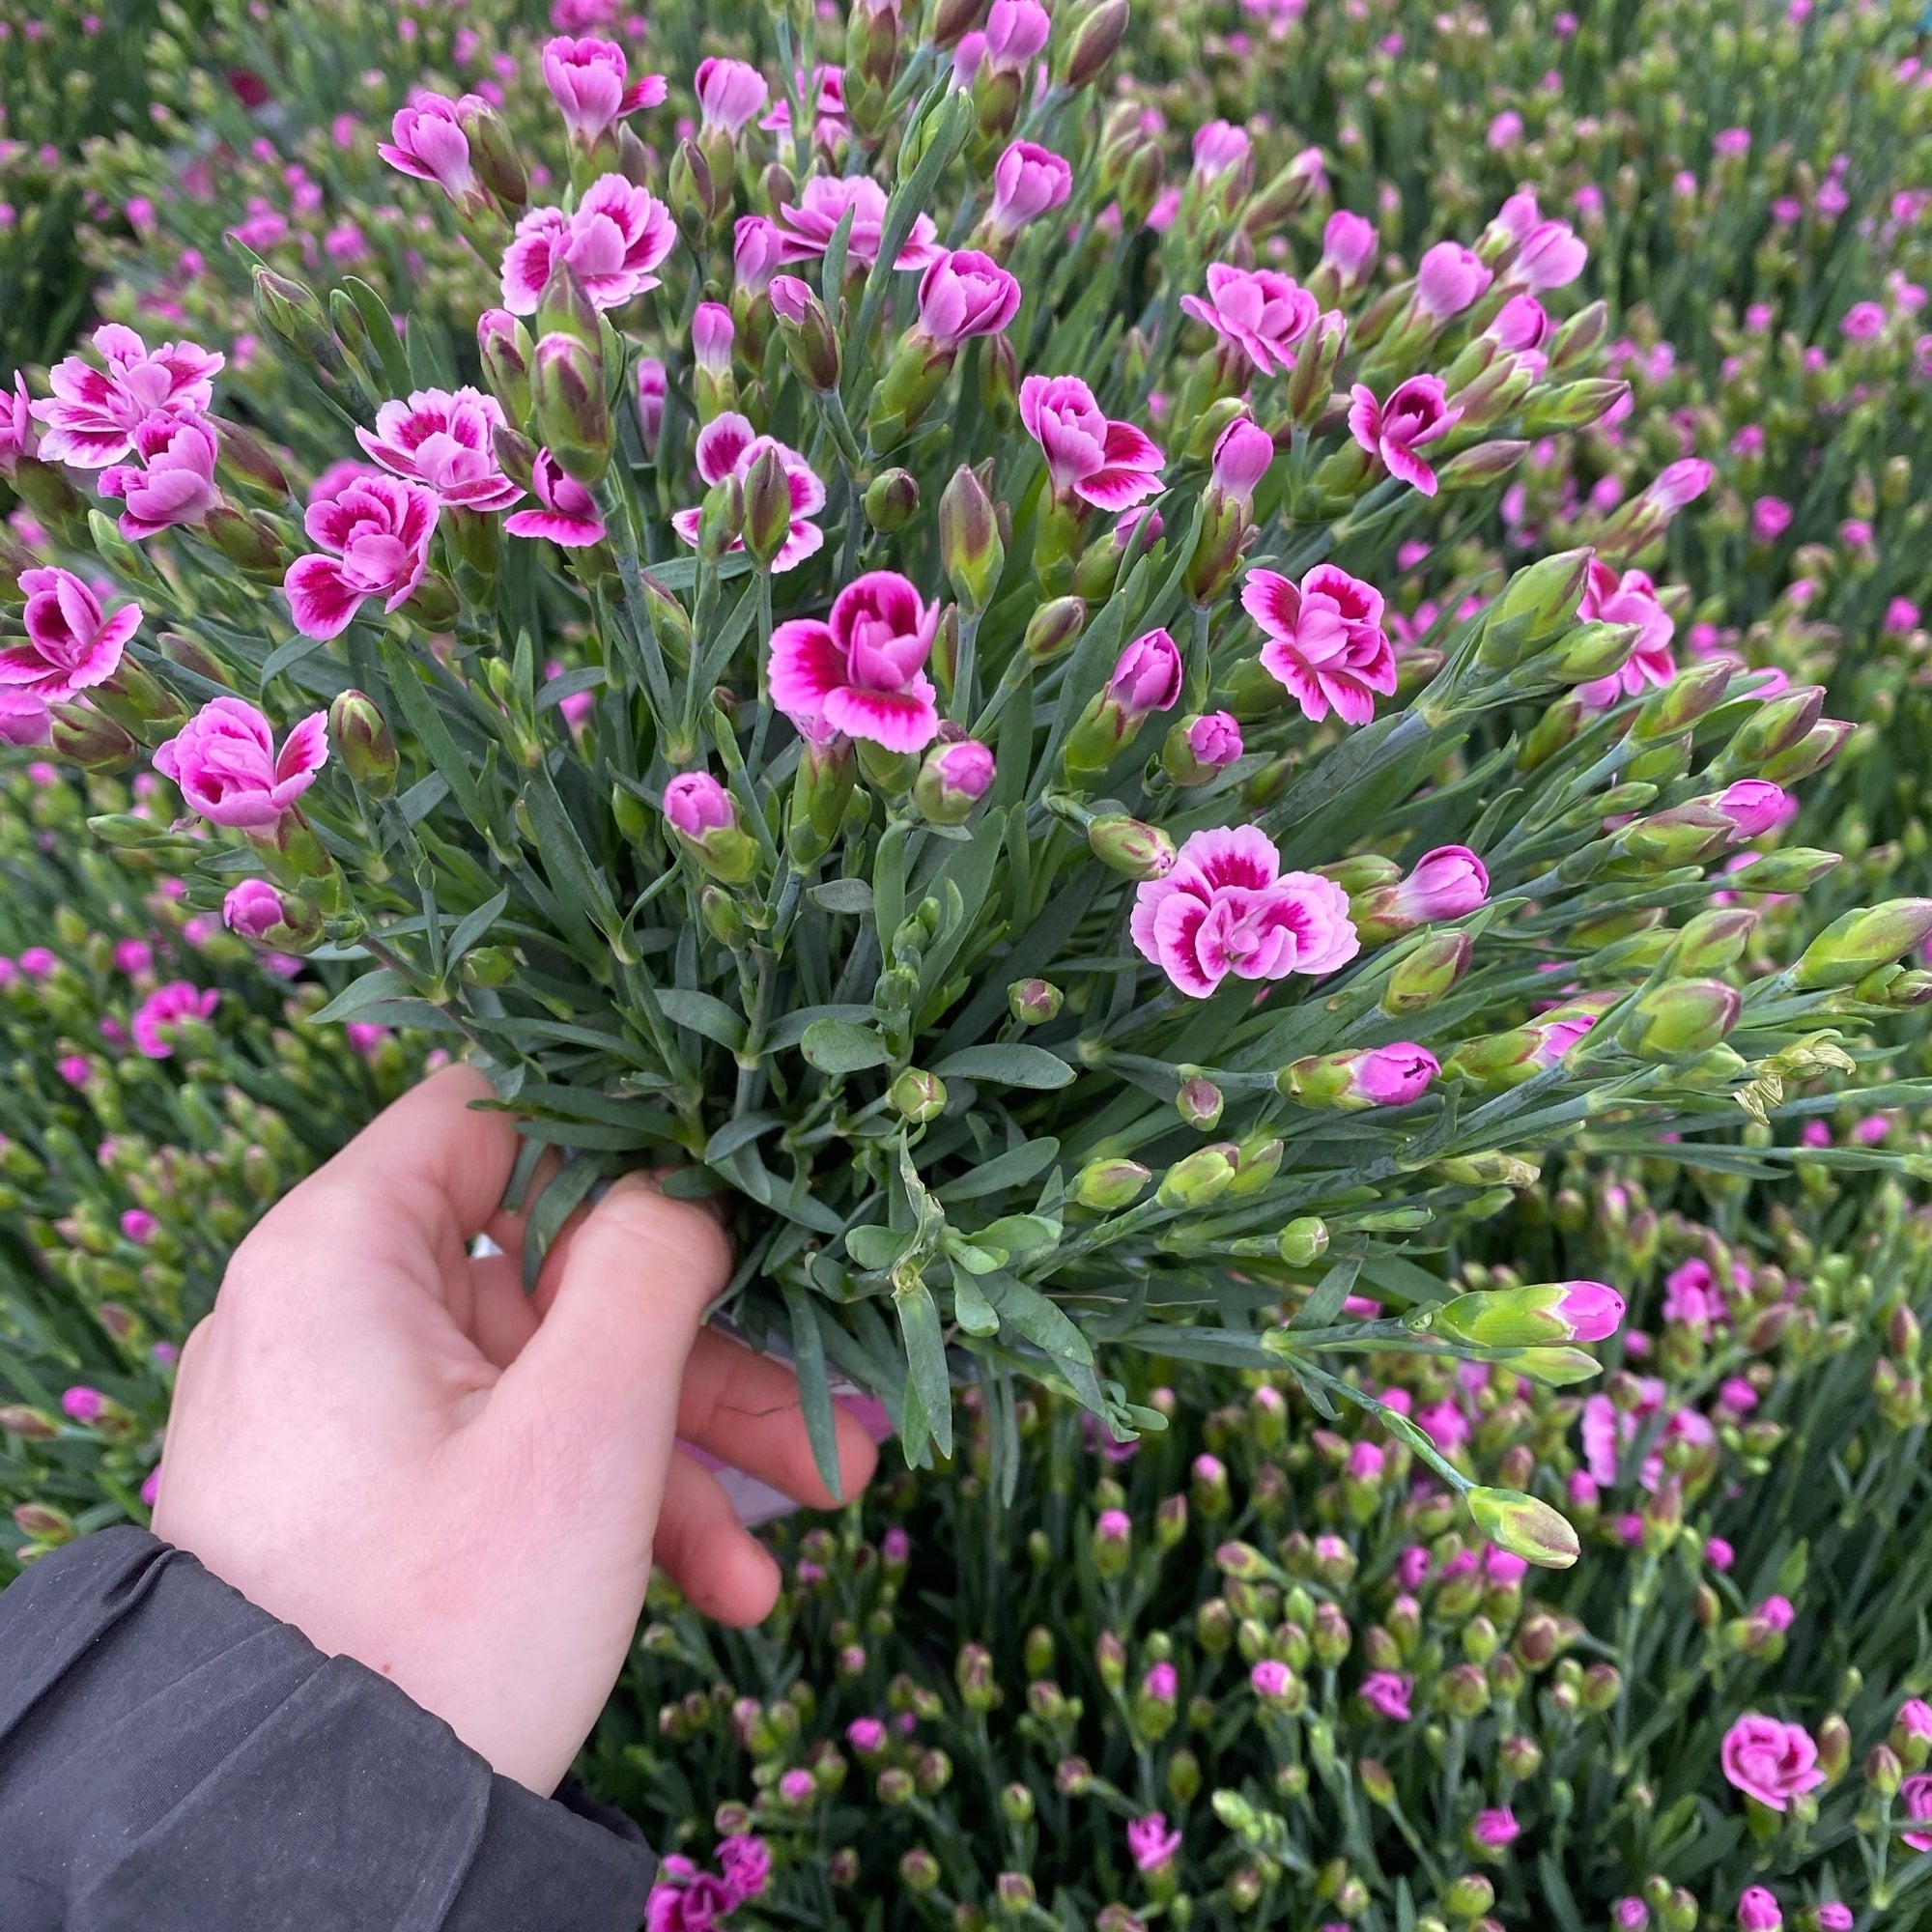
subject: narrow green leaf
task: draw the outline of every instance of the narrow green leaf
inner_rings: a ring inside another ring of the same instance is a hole
[[[835,1411],[819,1315],[809,1293],[795,1282],[784,1284],[782,1291],[789,1319],[794,1369],[798,1382],[804,1422],[821,1481],[835,1500],[843,1500]]]
[[[409,726],[426,751],[437,773],[444,780],[460,810],[477,831],[487,835],[490,829],[483,802],[471,773],[471,760],[463,754],[409,654],[386,637],[381,647],[391,690]]]
[[[489,900],[463,917],[455,926],[447,941],[448,965],[453,968],[488,932],[508,906],[509,891],[505,888]]]
[[[1329,1326],[1335,1322],[1361,1271],[1363,1262],[1358,1258],[1348,1258],[1333,1265],[1296,1312],[1289,1325],[1291,1329],[1306,1330]]]
[[[328,1024],[355,1018],[368,1007],[377,1003],[412,997],[412,990],[394,969],[381,967],[355,980],[318,1011],[309,1016],[308,1025]]]
[[[948,1205],[980,1198],[1011,1187],[1024,1185],[1053,1163],[1059,1152],[1060,1141],[1051,1135],[1029,1141],[978,1166],[965,1175],[936,1189],[937,1198]]]
[[[1092,1368],[1093,1350],[1085,1337],[1065,1311],[1036,1289],[1004,1271],[981,1277],[980,1284],[1004,1320],[1021,1335],[1063,1362]]]
[[[657,993],[658,1003],[665,1016],[673,1024],[697,1033],[735,1053],[743,1046],[746,1038],[746,1023],[741,1014],[715,996],[698,991],[668,988]]]
[[[546,1256],[569,1217],[582,1204],[601,1177],[600,1164],[586,1160],[569,1160],[550,1180],[529,1210],[526,1224],[522,1260],[523,1283],[526,1294],[534,1293]]]
[[[1000,1323],[999,1313],[987,1299],[973,1272],[955,1263],[952,1267],[954,1314],[959,1326],[969,1335],[986,1337],[997,1333]]]
[[[704,1148],[703,1158],[707,1163],[722,1161],[782,1122],[778,1116],[767,1114],[750,1114],[727,1122],[711,1135]]]
[[[918,1392],[921,1408],[941,1456],[952,1457],[953,1436],[950,1378],[941,1325],[933,1297],[923,1282],[915,1282],[894,1293],[908,1367],[910,1388]]]
[[[1076,1070],[1057,1055],[1044,1049],[1015,1041],[965,1048],[943,1059],[933,1069],[939,1076],[986,1081],[1037,1090],[1063,1088],[1074,1080]]]
[[[873,890],[867,880],[855,878],[842,878],[823,882],[809,889],[807,895],[817,905],[832,913],[861,915],[873,911]]]

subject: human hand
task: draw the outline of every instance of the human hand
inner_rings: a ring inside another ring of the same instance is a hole
[[[234,1255],[215,1305],[185,1348],[154,1519],[155,1530],[327,1653],[348,1655],[387,1676],[507,1776],[548,1796],[593,1725],[629,1651],[655,1556],[698,1610],[748,1625],[769,1612],[780,1583],[775,1561],[744,1529],[718,1480],[673,1444],[679,1436],[808,1503],[825,1504],[790,1371],[698,1325],[729,1271],[728,1240],[712,1215],[629,1176],[570,1225],[551,1252],[534,1297],[521,1290],[521,1220],[497,1212],[518,1146],[507,1117],[469,1108],[492,1090],[473,1068],[440,1072],[395,1104],[268,1214]],[[877,1451],[855,1418],[838,1415],[839,1471],[848,1497],[871,1476]],[[476,1234],[488,1233],[506,1252],[472,1260]]]

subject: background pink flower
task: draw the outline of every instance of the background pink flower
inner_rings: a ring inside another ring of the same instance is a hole
[[[767,84],[756,69],[742,61],[713,57],[700,62],[695,72],[694,83],[704,128],[721,128],[733,137],[760,112],[769,95]]]
[[[1071,191],[1072,170],[1062,156],[1031,140],[1012,141],[1003,153],[994,169],[992,201],[987,218],[990,229],[999,240],[1006,242],[1035,219],[1065,203]]]
[[[1242,606],[1265,634],[1261,665],[1293,695],[1307,718],[1320,721],[1332,709],[1344,722],[1360,725],[1373,720],[1376,695],[1393,693],[1397,681],[1394,655],[1382,624],[1384,602],[1378,590],[1332,564],[1311,568],[1298,586],[1278,573],[1262,568],[1249,571],[1242,589]]]
[[[1280,856],[1266,835],[1254,825],[1206,829],[1190,836],[1166,876],[1139,884],[1130,922],[1131,937],[1142,954],[1161,967],[1178,987],[1195,997],[1206,998],[1230,972],[1245,980],[1279,980],[1291,973],[1326,974],[1344,964],[1360,950],[1345,894],[1335,883],[1311,872],[1280,873]]]
[[[647,75],[630,83],[626,56],[618,43],[602,38],[558,36],[546,43],[541,60],[544,82],[560,108],[572,135],[586,144],[592,142],[619,118],[662,102],[668,95],[667,83],[661,75]]]
[[[236,696],[213,698],[153,755],[156,768],[178,784],[191,809],[217,824],[243,829],[264,829],[274,825],[309,786],[327,756],[326,714],[317,712],[294,726],[277,756],[270,724],[256,707]]]
[[[1021,304],[1023,291],[1017,279],[979,250],[963,249],[940,253],[925,270],[919,288],[919,331],[940,349],[952,350],[967,338],[1000,333],[1011,323]]]
[[[1206,269],[1207,300],[1190,293],[1181,297],[1181,307],[1243,353],[1262,375],[1293,367],[1293,347],[1313,327],[1320,310],[1315,298],[1290,275],[1271,270],[1247,270],[1216,262]]]
[[[98,594],[85,582],[62,567],[43,567],[22,572],[18,582],[27,598],[23,614],[26,641],[0,648],[0,685],[43,704],[66,699],[78,691],[99,685],[113,674],[143,616],[142,607],[131,602],[110,614],[103,612]]]
[[[1104,510],[1121,513],[1162,488],[1159,472],[1164,460],[1160,449],[1136,426],[1105,417],[1086,382],[1073,376],[1045,377],[1029,375],[1021,384],[1020,414],[1024,427],[1043,448],[1056,496],[1071,496]]]
[[[1667,685],[1676,674],[1671,648],[1675,623],[1658,597],[1653,580],[1644,570],[1629,569],[1620,576],[1599,559],[1592,558],[1578,614],[1580,620],[1637,625],[1640,633],[1630,659],[1615,673],[1576,687],[1577,696],[1587,707],[1604,708],[1624,696],[1638,696],[1648,687]]]
[[[1438,483],[1433,468],[1415,452],[1445,435],[1463,415],[1460,408],[1447,408],[1442,381],[1431,374],[1406,379],[1384,402],[1378,402],[1370,388],[1358,384],[1352,388],[1348,426],[1358,444],[1382,460],[1389,472],[1426,496],[1435,496]]]
[[[205,1020],[212,1016],[221,997],[215,988],[201,989],[186,981],[174,981],[157,988],[135,1010],[129,1023],[135,1043],[142,1055],[153,1060],[171,1058],[175,1047],[161,1030],[170,1029],[185,1020]]]
[[[796,202],[781,206],[781,235],[784,260],[795,261],[822,255],[848,210],[853,213],[846,259],[855,267],[870,268],[877,260],[888,198],[883,187],[867,174],[838,178],[819,174],[804,183]],[[898,270],[924,270],[937,258],[936,226],[929,215],[919,214],[894,265]]]
[[[504,306],[515,315],[534,315],[553,270],[565,261],[582,281],[591,302],[600,309],[614,308],[660,285],[655,271],[675,245],[676,228],[668,211],[649,190],[630,184],[623,175],[610,172],[592,184],[570,215],[554,206],[531,210],[519,220],[515,238],[502,259],[501,282]]]
[[[838,731],[905,753],[923,750],[937,733],[939,724],[934,688],[923,670],[938,625],[938,606],[924,604],[911,581],[892,571],[863,575],[839,593],[825,623],[804,618],[780,625],[773,634],[769,676],[772,701],[809,737],[819,741]]]
[[[440,95],[426,92],[394,113],[390,142],[379,143],[377,152],[387,164],[412,178],[438,183],[452,201],[461,202],[476,189],[468,136],[460,122],[457,103]]]

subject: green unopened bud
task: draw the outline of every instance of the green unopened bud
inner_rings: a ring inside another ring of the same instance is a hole
[[[613,442],[612,427],[607,404],[601,355],[572,335],[554,332],[544,336],[536,345],[532,383],[535,415],[544,442],[556,462],[573,479],[587,486],[599,482],[609,468]]]
[[[1224,1107],[1224,1096],[1220,1089],[1205,1077],[1197,1076],[1182,1082],[1177,1096],[1177,1109],[1185,1123],[1201,1131],[1209,1131],[1219,1122]]]
[[[314,294],[301,283],[259,265],[252,273],[256,318],[264,332],[292,351],[298,361],[315,363],[331,375],[341,376],[347,369],[341,349]]]
[[[768,442],[753,459],[744,477],[744,544],[759,565],[769,568],[789,536],[792,517],[790,487],[778,448]]]
[[[1655,988],[1638,999],[1634,1012],[1619,1031],[1619,1041],[1642,1059],[1661,1062],[1701,1055],[1719,1043],[1736,1022],[1743,1001],[1738,991],[1721,980],[1682,979]]]
[[[133,739],[100,711],[76,703],[60,703],[51,707],[51,746],[57,756],[94,772],[110,773],[125,770],[132,764],[138,749]]]
[[[1017,1921],[1029,1918],[1037,1908],[1037,1893],[1033,1880],[1026,1873],[1001,1872],[997,1878],[995,1888],[995,1908],[1001,1917]]]
[[[328,708],[328,736],[340,759],[356,784],[372,798],[386,798],[393,792],[399,769],[399,759],[395,741],[380,709],[368,696],[352,688],[339,694]]]
[[[1581,1551],[1574,1529],[1559,1513],[1538,1499],[1516,1492],[1478,1487],[1465,1492],[1463,1500],[1479,1531],[1498,1547],[1540,1567],[1561,1569],[1573,1566]]]
[[[1821,721],[1797,744],[1767,758],[1759,768],[1759,776],[1773,782],[1789,786],[1814,775],[1833,760],[1855,727],[1849,721],[1825,719]]]
[[[1515,469],[1533,447],[1528,441],[1518,440],[1492,440],[1459,453],[1448,460],[1437,472],[1438,491],[1443,494],[1488,487]]]
[[[806,386],[823,395],[838,389],[843,368],[837,327],[820,298],[799,276],[775,277],[772,304],[789,363]]]
[[[1129,0],[1095,0],[1066,38],[1061,59],[1059,79],[1066,87],[1079,90],[1096,80],[1121,43],[1129,20]]]
[[[1870,972],[1918,948],[1932,931],[1932,898],[1900,898],[1842,915],[1813,940],[1791,971],[1796,985],[1808,990],[1851,985]]]
[[[1562,374],[1581,364],[1605,338],[1609,324],[1606,302],[1599,298],[1566,320],[1558,329],[1548,345],[1549,369],[1552,374]]]
[[[1069,1190],[1070,1197],[1081,1206],[1097,1211],[1113,1212],[1130,1206],[1139,1197],[1152,1178],[1151,1169],[1124,1157],[1092,1161],[1075,1176]]]
[[[1841,855],[1817,848],[1785,847],[1752,859],[1751,863],[1729,876],[1729,883],[1740,890],[1783,894],[1802,894],[1843,863]]]
[[[736,545],[742,535],[744,524],[744,495],[741,479],[728,475],[710,488],[700,503],[697,550],[700,557],[709,562],[719,561]]]
[[[1493,669],[1511,669],[1571,629],[1587,584],[1591,553],[1586,549],[1553,554],[1514,574],[1493,605],[1484,626],[1478,661]]]
[[[874,529],[886,534],[895,533],[910,523],[919,510],[920,495],[917,479],[907,469],[893,468],[880,472],[867,488],[863,500],[867,521]]]
[[[667,175],[666,200],[680,231],[694,247],[701,245],[719,210],[720,196],[712,169],[696,142],[687,137],[677,143]]]
[[[1038,979],[1026,979],[1011,983],[1008,989],[1009,1008],[1015,1021],[1024,1026],[1044,1024],[1057,1017],[1065,1001],[1062,989],[1048,981]]]
[[[1619,379],[1599,377],[1539,388],[1523,412],[1523,431],[1533,438],[1556,432],[1579,430],[1599,421],[1630,394],[1630,384]]]
[[[213,416],[208,418],[218,439],[218,471],[225,480],[250,485],[277,498],[286,497],[291,489],[285,471],[266,443],[245,428],[224,418]]]
[[[584,283],[568,261],[558,258],[546,280],[533,320],[534,333],[540,338],[556,335],[571,336],[587,350],[601,353],[602,335],[599,311]]]
[[[1283,403],[1293,423],[1304,429],[1312,428],[1328,408],[1336,375],[1348,339],[1349,327],[1346,318],[1338,311],[1324,312],[1297,351],[1295,365],[1290,374]]]
[[[1444,1908],[1453,1919],[1469,1919],[1478,1918],[1489,1911],[1494,1902],[1495,1892],[1493,1885],[1485,1875],[1478,1873],[1463,1873],[1448,1886],[1443,1894]]]
[[[463,96],[457,106],[458,120],[469,142],[470,163],[481,185],[513,215],[525,206],[528,197],[528,174],[503,117],[481,97],[473,93]]]
[[[926,1848],[919,1846],[907,1850],[900,1859],[898,1870],[902,1883],[914,1893],[929,1892],[938,1885],[942,1876],[942,1869],[936,1857]]]
[[[1537,660],[1537,668],[1563,683],[1581,684],[1598,681],[1621,669],[1628,661],[1642,632],[1638,625],[1593,621],[1577,626]]]
[[[1433,1007],[1454,986],[1467,969],[1474,945],[1466,931],[1437,930],[1428,933],[1391,970],[1379,1002],[1382,1012],[1395,1017],[1422,1012]]]
[[[1271,1135],[1254,1135],[1240,1144],[1237,1154],[1236,1174],[1230,1185],[1231,1195],[1245,1197],[1262,1192],[1276,1176],[1285,1156],[1285,1143],[1280,1137]]]
[[[1050,600],[1037,608],[1027,624],[1021,650],[1036,666],[1042,666],[1055,660],[1070,648],[1080,636],[1086,621],[1086,605],[1080,597],[1065,596]]]
[[[1645,866],[1669,868],[1697,864],[1729,848],[1738,838],[1738,822],[1710,800],[1692,800],[1626,826],[1618,836],[1618,849],[1623,856]]]
[[[1122,814],[1107,814],[1095,817],[1089,826],[1089,844],[1094,856],[1111,868],[1140,881],[1165,877],[1176,863],[1177,853],[1171,838],[1163,830]]]
[[[891,1104],[902,1118],[914,1124],[922,1124],[938,1117],[946,1107],[947,1092],[945,1084],[937,1075],[915,1067],[907,1067],[896,1076],[890,1090]]]
[[[10,1433],[25,1440],[52,1440],[59,1435],[59,1427],[51,1417],[32,1408],[19,1406],[0,1406],[0,1433]]]
[[[1208,1206],[1228,1188],[1237,1171],[1238,1150],[1234,1144],[1218,1144],[1199,1150],[1170,1167],[1159,1183],[1155,1199],[1165,1208],[1197,1209]]]
[[[529,421],[532,407],[531,373],[535,352],[532,337],[523,322],[501,310],[494,310],[479,327],[479,346],[486,386],[502,407],[509,424],[519,428]]]
[[[1718,660],[1686,668],[1667,684],[1651,693],[1639,708],[1629,729],[1632,740],[1647,744],[1668,739],[1684,731],[1707,715],[1724,696],[1735,668],[1727,661]]]
[[[287,568],[288,554],[273,526],[256,512],[248,512],[225,503],[214,506],[204,521],[203,533],[212,546],[245,574],[263,581],[280,578]]]
[[[675,596],[648,572],[639,572],[639,579],[647,613],[659,646],[676,667],[683,668],[691,663],[694,635],[691,618]]]
[[[963,465],[956,469],[940,499],[938,520],[941,560],[963,613],[971,615],[984,611],[992,600],[1005,565],[1005,554],[993,502],[976,471]]]
[[[1324,1220],[1315,1216],[1300,1216],[1290,1221],[1282,1231],[1277,1243],[1277,1251],[1283,1263],[1295,1267],[1308,1267],[1326,1254],[1330,1241],[1330,1232]]]
[[[1758,705],[1739,727],[1713,769],[1719,777],[1756,773],[1767,759],[1801,743],[1821,720],[1826,693],[1820,686],[1798,686],[1785,691]]]
[[[1758,914],[1747,909],[1735,907],[1714,907],[1689,921],[1677,939],[1672,959],[1674,972],[1702,977],[1725,971],[1742,957],[1757,923]]]
[[[1902,1784],[1904,1773],[1898,1756],[1889,1745],[1881,1744],[1871,1749],[1864,1760],[1863,1776],[1867,1787],[1879,1798],[1889,1801],[1895,1798]]]

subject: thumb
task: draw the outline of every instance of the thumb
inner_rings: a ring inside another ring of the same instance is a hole
[[[540,1418],[548,1432],[568,1416],[589,1426],[608,1442],[661,1446],[667,1459],[675,1428],[679,1384],[706,1307],[730,1277],[729,1240],[717,1221],[698,1206],[666,1198],[646,1177],[632,1174],[618,1180],[571,1235],[552,1300],[535,1332],[504,1374],[491,1405],[504,1404],[525,1420]]]

